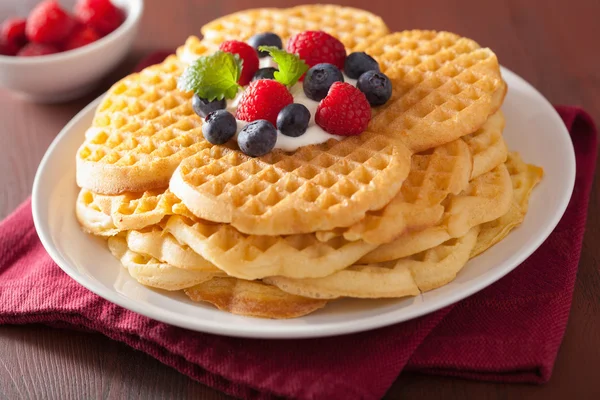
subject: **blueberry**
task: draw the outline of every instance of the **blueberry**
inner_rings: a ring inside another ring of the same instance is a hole
[[[208,103],[207,99],[200,98],[197,94],[194,94],[192,101],[192,105],[193,109],[200,117],[205,118],[209,114],[214,111],[224,109],[226,108],[226,99],[218,100],[214,100]]]
[[[248,44],[254,48],[258,51],[259,58],[262,58],[268,56],[269,52],[259,51],[258,50],[259,46],[274,46],[280,49],[283,47],[281,38],[274,33],[267,32],[265,33],[260,33],[253,36],[248,40]]]
[[[225,110],[219,110],[211,112],[206,118],[205,122],[202,126],[202,131],[206,140],[211,143],[217,145],[223,144],[230,140],[235,134],[237,130],[237,123],[235,117],[229,112]]]
[[[254,82],[254,80],[265,79],[274,79],[274,73],[279,70],[273,67],[265,67],[267,68],[262,68],[258,70],[257,71],[254,75],[252,79]]]
[[[271,151],[275,146],[277,139],[277,131],[273,125],[273,124],[266,120],[257,120],[248,124],[239,132],[237,140],[241,151],[250,156],[255,157],[263,156]]]
[[[357,88],[364,93],[371,106],[378,106],[386,103],[392,95],[392,85],[388,77],[384,74],[380,72],[371,70],[364,73],[359,77],[357,84]]]
[[[308,70],[304,79],[303,86],[303,90],[307,97],[315,101],[319,101],[326,97],[330,87],[333,83],[338,81],[343,82],[344,80],[342,72],[333,64],[323,63],[315,65]]]
[[[285,106],[279,113],[277,119],[277,129],[284,135],[292,137],[298,137],[302,135],[306,132],[311,116],[310,111],[302,104],[295,103]]]
[[[357,79],[364,73],[372,70],[379,71],[379,66],[376,60],[367,54],[363,52],[354,52],[347,56],[344,66],[344,71],[347,76],[352,79]]]

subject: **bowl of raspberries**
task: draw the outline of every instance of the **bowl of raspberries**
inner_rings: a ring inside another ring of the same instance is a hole
[[[0,11],[0,85],[33,101],[51,103],[71,100],[88,92],[126,56],[133,43],[143,9],[143,0],[12,0],[1,2]]]

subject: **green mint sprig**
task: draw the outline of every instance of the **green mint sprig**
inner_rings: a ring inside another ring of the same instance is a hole
[[[301,59],[297,54],[292,54],[285,51],[274,46],[259,46],[259,50],[262,51],[268,52],[278,66],[278,70],[274,74],[275,80],[289,87],[293,86],[309,68],[305,61]]]
[[[209,101],[220,100],[224,98],[233,99],[236,95],[240,87],[238,83],[242,69],[243,61],[238,55],[221,51],[216,52],[208,56],[201,57],[188,66],[178,80],[178,89],[185,92],[192,91],[200,97]]]

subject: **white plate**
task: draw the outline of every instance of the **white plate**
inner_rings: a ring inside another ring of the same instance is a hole
[[[99,100],[94,101],[68,123],[49,148],[39,166],[33,188],[33,216],[39,236],[48,253],[64,271],[83,286],[110,301],[133,311],[160,321],[193,330],[233,336],[263,338],[296,338],[317,337],[344,334],[372,329],[408,320],[437,310],[471,295],[498,280],[516,267],[541,245],[555,227],[566,209],[573,189],[575,174],[575,157],[569,134],[557,113],[544,97],[525,81],[510,71],[502,69],[509,88],[503,108],[507,122],[504,135],[510,149],[519,151],[526,161],[543,167],[546,175],[531,197],[529,211],[523,224],[497,245],[469,262],[454,281],[443,287],[412,298],[397,300],[354,300],[346,299],[332,302],[325,308],[305,317],[289,320],[270,320],[242,317],[219,311],[209,305],[193,303],[182,294],[150,289],[137,283],[111,254],[102,240],[82,233],[74,216],[74,205],[78,190],[75,184],[75,153],[83,138]]]

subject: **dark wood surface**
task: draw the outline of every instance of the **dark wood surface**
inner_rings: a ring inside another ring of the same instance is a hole
[[[600,33],[600,1],[592,0],[463,0],[446,1],[418,0],[343,1],[347,5],[365,8],[383,16],[392,30],[422,28],[454,31],[472,38],[496,51],[502,64],[516,72],[537,87],[552,103],[582,105],[600,122]],[[146,399],[229,398],[192,380],[146,355],[99,335],[54,329],[42,326],[0,326],[0,398],[103,399],[140,398]],[[387,394],[389,398],[560,399],[570,396],[574,399],[600,398],[600,271],[599,267],[600,215],[597,180],[592,193],[586,233],[570,318],[565,338],[558,355],[553,376],[549,383],[541,386],[495,384],[403,373]],[[0,158],[0,217],[4,217],[29,195],[36,168],[49,143],[70,118],[101,91],[80,100],[62,105],[43,105],[31,104],[0,89],[0,120],[2,124],[0,143],[4,156]],[[241,9],[260,6],[279,6],[303,3],[294,1],[273,1],[147,0],[142,27],[131,55],[103,84],[103,88],[124,74],[145,54],[159,48],[171,49],[182,43],[189,34],[198,34],[200,26],[214,18]]]

